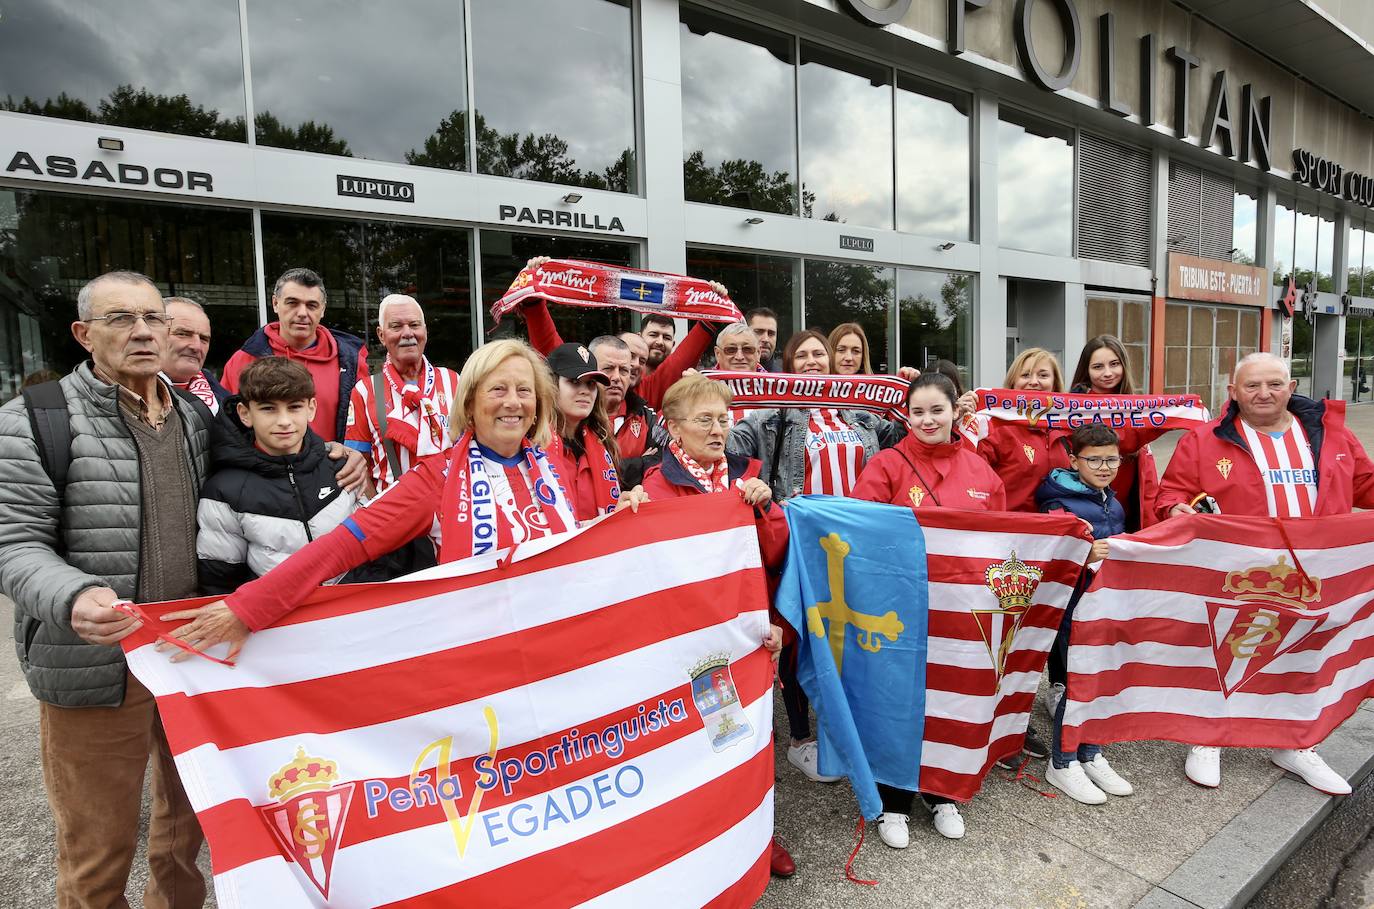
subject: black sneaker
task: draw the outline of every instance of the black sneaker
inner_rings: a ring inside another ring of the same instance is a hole
[[[1025,736],[1021,753],[1032,758],[1038,759],[1047,757],[1049,753],[1048,747],[1036,736],[1034,732],[1028,729]]]

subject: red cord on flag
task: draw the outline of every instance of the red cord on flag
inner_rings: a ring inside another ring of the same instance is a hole
[[[1295,567],[1300,574],[1303,585],[1302,592],[1315,591],[1316,586],[1302,565],[1281,518],[1273,518],[1276,526],[1288,552],[1293,558]]]
[[[1017,767],[1014,775],[1002,777],[1007,781],[1018,782],[1023,786],[1047,798],[1057,798],[1059,794],[1040,789],[1031,782],[1039,783],[1044,781],[1024,771],[1030,760],[1030,756],[1024,756]]]
[[[164,642],[193,655],[197,655],[216,663],[231,667],[235,665],[232,661],[215,657],[197,648],[182,640],[160,632],[155,632],[156,639],[160,642]],[[137,619],[150,627],[155,624],[140,607],[129,601],[116,601],[111,608]]]
[[[873,886],[878,883],[876,879],[872,880],[857,878],[853,872],[853,864],[864,842],[866,823],[865,819],[861,814],[858,820],[856,831],[857,841],[845,865],[845,873],[848,880],[857,884]]]

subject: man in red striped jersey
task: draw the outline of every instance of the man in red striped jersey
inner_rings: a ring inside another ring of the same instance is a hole
[[[1314,400],[1297,394],[1287,362],[1271,353],[1248,354],[1238,362],[1227,390],[1231,399],[1224,415],[1182,437],[1163,477],[1157,507],[1161,518],[1196,513],[1193,503],[1205,494],[1226,514],[1294,518],[1348,513],[1355,507],[1374,508],[1374,464],[1344,421],[1344,401]],[[1315,788],[1333,794],[1349,794],[1351,786],[1310,749],[1273,751],[1273,763],[1298,775]],[[1184,767],[1189,778],[1200,786],[1215,787],[1220,783],[1219,748],[1194,746]]]
[[[412,296],[392,294],[383,299],[378,310],[377,337],[388,353],[381,372],[359,380],[353,388],[346,421],[345,444],[368,459],[372,488],[367,494],[380,493],[390,486],[420,458],[446,450],[451,444],[448,422],[459,379],[452,370],[432,365],[425,355],[427,331],[423,310]]]

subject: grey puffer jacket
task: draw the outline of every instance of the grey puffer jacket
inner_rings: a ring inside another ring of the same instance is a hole
[[[760,477],[772,487],[774,501],[783,501],[801,493],[805,482],[805,447],[809,416],[809,409],[780,409],[754,411],[733,426],[727,441],[727,451],[757,459],[761,462]],[[858,433],[864,448],[864,464],[879,451],[895,444],[906,435],[905,427],[866,411],[839,410],[840,417]],[[785,418],[785,427],[779,448],[778,427]],[[778,450],[782,455],[775,471],[773,461]]]
[[[126,665],[120,647],[87,644],[70,628],[73,601],[84,588],[107,586],[130,600],[136,595],[139,566],[141,507],[139,469],[135,444],[118,406],[115,387],[97,379],[88,361],[61,380],[70,415],[72,438],[65,502],[61,502],[41,462],[24,402],[20,397],[0,407],[0,590],[15,601],[15,645],[30,691],[40,700],[67,707],[120,705],[124,695]],[[208,430],[201,410],[174,392],[197,492],[208,471]]]

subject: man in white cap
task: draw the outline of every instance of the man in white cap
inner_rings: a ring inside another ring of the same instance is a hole
[[[388,354],[381,370],[354,385],[346,421],[345,444],[363,454],[370,464],[373,491],[381,493],[422,458],[445,451],[451,444],[448,429],[449,414],[457,391],[458,377],[453,370],[432,365],[424,354],[428,336],[423,310],[413,297],[394,293],[383,299],[378,310],[377,337]]]

